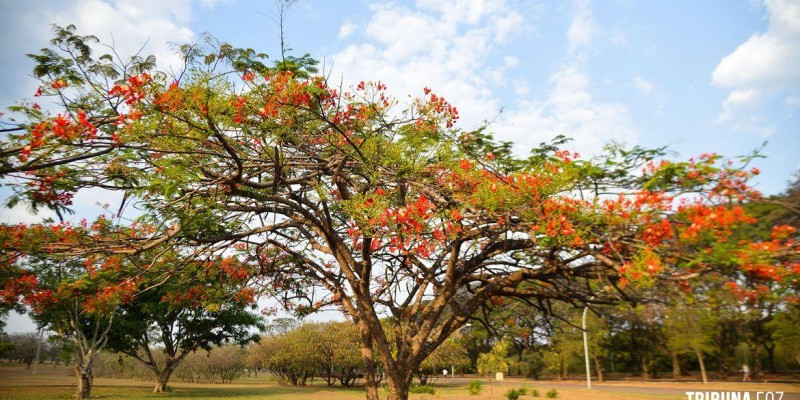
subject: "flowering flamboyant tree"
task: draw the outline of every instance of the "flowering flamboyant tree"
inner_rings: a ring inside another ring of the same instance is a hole
[[[105,249],[134,252],[164,241],[203,247],[212,254],[232,254],[253,267],[251,273],[262,279],[262,291],[281,296],[286,307],[302,314],[333,306],[350,316],[358,328],[368,399],[377,399],[376,359],[385,370],[390,399],[404,399],[420,364],[483,305],[506,296],[529,298],[543,304],[551,300],[610,302],[626,295],[627,287],[662,282],[678,285],[714,269],[739,268],[734,255],[748,258],[747,268],[776,268],[762,274],[788,278],[798,272],[793,260],[797,244],[789,236],[769,247],[726,241],[737,228],[753,222],[740,204],[760,196],[745,183],[756,172],[709,154],[690,162],[655,162],[660,151],[609,149],[605,157],[587,161],[561,148],[563,140],[537,148],[527,160],[512,156],[509,144],[497,144],[482,130],[467,132],[456,129],[458,109],[426,88],[405,105],[390,96],[382,83],[361,83],[351,89],[331,88],[323,77],[310,77],[308,59],[266,67],[255,52],[224,45],[183,47],[187,68],[179,77],[152,70],[108,79],[114,84],[103,87],[108,71],[81,67],[95,63],[89,54],[45,52],[38,57],[37,77],[66,99],[72,94],[82,101],[61,100],[64,112],[54,117],[33,112],[30,104],[20,108],[30,120],[3,145],[5,172],[34,183],[17,186],[17,196],[58,208],[77,187],[124,190],[143,212],[157,218],[164,228],[151,235],[131,236],[125,245]],[[55,43],[82,49],[87,39],[62,29]],[[106,137],[106,153],[89,152],[98,142],[94,137]],[[118,116],[101,128],[94,122],[104,115]],[[70,159],[70,152],[91,155],[91,162]]]
[[[33,319],[41,326],[54,331],[74,345],[77,398],[91,398],[94,360],[105,347],[131,354],[153,370],[157,378],[156,391],[163,392],[170,375],[187,354],[199,348],[209,349],[211,344],[232,340],[245,343],[254,338],[247,329],[260,326],[258,316],[247,311],[247,307],[254,307],[254,290],[246,285],[253,275],[249,264],[232,257],[222,257],[201,251],[179,251],[172,247],[158,246],[144,250],[128,240],[154,233],[156,227],[145,224],[118,226],[104,216],[93,223],[69,224],[0,226],[0,254],[9,276],[0,292],[0,301],[7,306],[22,304],[29,307]],[[164,344],[165,364],[158,364],[149,345]],[[151,332],[154,325],[161,334],[156,337]],[[142,347],[145,357],[137,352]]]
[[[88,257],[68,254],[67,249],[78,247],[91,235],[113,235],[120,232],[114,232],[106,225],[107,220],[102,219],[91,226],[71,226],[66,224],[25,226],[21,225],[0,227],[0,252],[6,272],[10,275],[0,290],[0,298],[6,305],[21,302],[31,308],[33,319],[42,327],[47,327],[71,342],[74,350],[78,398],[89,398],[93,379],[93,364],[96,357],[105,346],[115,315],[115,308],[120,304],[131,301],[137,289],[138,279],[124,255],[112,255],[102,258]],[[63,249],[63,253],[54,256],[53,247]]]
[[[210,351],[213,346],[220,346],[224,343],[235,343],[242,346],[258,338],[256,331],[264,328],[259,315],[252,312],[256,305],[253,298],[255,291],[246,285],[252,274],[244,264],[232,257],[224,258],[218,262],[196,260],[179,265],[182,260],[175,253],[166,259],[171,259],[172,268],[159,268],[164,279],[139,292],[134,300],[119,307],[117,319],[109,333],[108,346],[110,350],[126,354],[142,363],[152,371],[156,378],[154,393],[161,393],[167,390],[170,377],[186,357],[200,349]]]

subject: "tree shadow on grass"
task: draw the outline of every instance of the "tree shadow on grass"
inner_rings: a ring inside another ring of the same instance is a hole
[[[363,399],[363,388],[347,388],[318,386],[300,387],[264,385],[233,386],[221,385],[217,387],[193,387],[179,386],[174,388],[171,392],[158,394],[152,393],[152,388],[149,384],[115,385],[95,384],[92,391],[92,398],[105,400],[152,399],[220,399],[224,398],[248,400],[253,399],[318,399],[334,397],[338,399]],[[74,399],[75,385],[48,385],[42,386],[26,385],[0,387],[0,400],[11,399],[29,400]]]
[[[153,398],[166,399],[203,399],[226,398],[250,398],[254,399],[271,398],[271,396],[292,396],[297,399],[314,398],[323,398],[333,393],[345,396],[351,395],[356,399],[364,395],[362,390],[350,388],[304,387],[276,386],[263,386],[241,387],[231,386],[209,387],[178,387],[167,393],[156,394],[152,393],[152,389],[139,386],[104,386],[95,388],[96,398],[103,399]]]

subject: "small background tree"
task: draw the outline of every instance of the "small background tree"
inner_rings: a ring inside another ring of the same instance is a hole
[[[702,304],[694,303],[678,303],[669,309],[665,317],[665,329],[668,345],[674,352],[693,354],[696,358],[700,368],[702,380],[705,385],[708,381],[704,354],[713,350],[712,339],[716,323],[709,309]]]
[[[507,359],[506,359],[509,347],[509,343],[503,340],[499,340],[494,343],[490,352],[482,354],[478,357],[477,368],[479,374],[487,377],[498,372],[506,373],[509,366]]]

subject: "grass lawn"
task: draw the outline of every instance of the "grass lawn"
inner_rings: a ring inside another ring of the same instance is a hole
[[[348,389],[327,387],[319,380],[309,387],[286,387],[278,385],[267,375],[261,375],[257,378],[241,378],[232,384],[218,385],[183,383],[177,380],[171,383],[174,392],[163,394],[151,394],[153,383],[129,379],[95,378],[92,396],[99,399],[196,399],[201,400],[224,399],[249,400],[293,400],[308,399],[359,400],[364,398],[363,391],[359,388]],[[35,376],[21,364],[0,363],[0,400],[10,399],[19,400],[69,399],[73,396],[75,382],[65,366],[39,365],[38,372]],[[470,396],[466,388],[469,380],[439,381],[436,394],[412,394],[410,399],[419,400],[448,399],[500,400],[505,398],[504,393],[512,388],[525,387],[529,392],[534,388],[539,389],[541,399],[550,388],[550,382],[508,381],[503,384],[485,384],[482,393],[476,396]],[[605,391],[592,391],[576,388],[558,389],[558,399],[574,400],[590,398],[600,400],[630,399],[639,400],[670,400],[687,399],[684,395]],[[721,383],[708,386],[680,383],[614,382],[610,386],[631,387],[696,387],[703,390],[757,390],[753,386],[734,383]],[[769,390],[800,391],[800,385],[770,385]],[[535,399],[529,394],[520,398],[526,400]]]

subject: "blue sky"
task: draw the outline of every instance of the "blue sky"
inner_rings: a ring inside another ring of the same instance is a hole
[[[616,141],[652,147],[667,145],[685,158],[712,151],[729,156],[745,155],[767,141],[756,184],[766,194],[782,192],[800,162],[800,2],[788,0],[653,1],[610,0],[598,1],[476,0],[354,1],[300,0],[290,9],[285,26],[287,40],[296,55],[308,53],[324,62],[325,71],[333,81],[347,85],[363,80],[382,80],[399,99],[418,94],[424,86],[432,88],[460,108],[462,129],[473,129],[486,119],[495,119],[491,129],[499,138],[515,142],[515,150],[523,156],[535,145],[560,133],[575,139],[569,147],[586,156],[595,155],[605,142]],[[48,23],[75,24],[81,32],[97,35],[104,43],[114,43],[120,53],[131,53],[147,42],[145,52],[156,54],[162,67],[174,62],[169,43],[187,43],[206,31],[238,47],[251,47],[278,57],[278,27],[268,16],[275,15],[274,1],[214,0],[44,0],[28,2],[0,0],[0,41],[4,49],[0,57],[0,109],[34,92],[37,84],[29,75],[32,64],[23,56],[44,46],[49,38]],[[96,195],[77,196],[76,202],[82,214],[99,213]],[[34,218],[21,208],[0,211],[4,223]]]
[[[514,141],[518,152],[525,155],[531,147],[559,133],[575,138],[571,147],[588,157],[610,140],[649,146],[668,145],[685,158],[710,150],[729,156],[744,155],[768,140],[758,185],[766,193],[780,192],[799,165],[800,69],[791,66],[800,65],[800,4],[790,0],[670,1],[514,1],[465,0],[369,1],[299,0],[290,10],[286,25],[287,41],[296,54],[308,53],[325,62],[327,74],[346,85],[361,80],[383,80],[401,99],[428,86],[452,101],[462,113],[461,129],[472,129],[484,120],[497,118],[491,128],[501,139]],[[81,31],[99,36],[106,43],[113,41],[122,52],[132,52],[148,40],[147,52],[155,53],[164,67],[172,60],[169,43],[183,43],[196,39],[199,33],[209,32],[224,41],[278,55],[278,27],[268,16],[276,14],[273,1],[215,0],[143,0],[139,1],[85,0],[18,2],[0,1],[8,23],[0,28],[0,38],[6,49],[0,58],[0,103],[2,107],[33,92],[36,83],[27,77],[31,66],[23,55],[44,46],[49,36],[48,23],[75,23]]]

